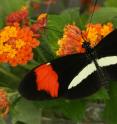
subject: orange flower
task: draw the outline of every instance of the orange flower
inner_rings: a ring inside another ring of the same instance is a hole
[[[101,35],[104,37],[108,35],[109,33],[113,31],[113,27],[112,23],[107,23],[107,25],[103,25],[102,29],[101,30]]]
[[[40,38],[41,36],[39,33],[40,31],[41,33],[47,24],[47,13],[43,13],[39,15],[36,22],[31,25],[31,29],[34,33],[34,35],[36,38]]]
[[[67,25],[66,27],[65,25],[63,38],[61,38],[58,42],[58,43],[60,47],[58,51],[57,50],[57,55],[62,56],[70,54],[77,53],[77,52],[79,53],[83,53],[85,49],[83,47],[82,49],[82,44],[83,40],[81,36],[81,32],[79,28],[77,26],[73,25]]]
[[[58,51],[57,50],[57,55],[62,56],[70,54],[79,53],[84,53],[85,51],[85,50],[82,46],[82,45],[84,41],[84,40],[90,43],[90,45],[92,48],[96,46],[101,40],[103,38],[111,32],[112,32],[113,28],[113,27],[112,23],[108,23],[104,25],[98,24],[90,24],[86,25],[86,30],[82,31],[80,31],[80,29],[76,26],[73,24],[74,25],[69,25],[65,26],[64,30],[64,34],[62,38],[59,41],[58,39],[58,43],[60,47]]]
[[[7,16],[6,21],[7,26],[8,25],[12,25],[17,22],[17,23],[21,23],[22,22],[27,23],[28,17],[28,11],[27,7],[23,7],[22,9],[21,7],[21,10],[14,12],[13,12],[9,15]]]
[[[39,41],[33,37],[33,33],[30,28],[26,26],[21,28],[18,24],[13,25],[15,26],[7,26],[3,28],[0,32],[0,62],[5,62],[11,64],[13,66],[15,66],[19,64],[25,64],[30,60],[31,60],[33,56],[32,49],[38,46],[39,45]]]
[[[90,24],[86,25],[86,31],[84,31],[84,34],[88,42],[89,40],[90,43],[92,48],[96,46],[101,40],[103,38],[108,34],[113,31],[113,27],[112,23],[108,23],[103,25],[101,24]]]
[[[7,115],[9,111],[9,103],[7,99],[7,93],[2,89],[0,89],[0,116],[5,118]]]
[[[42,31],[47,24],[47,13],[43,13],[39,15],[37,19],[37,22],[35,23],[31,26],[31,30],[34,32],[38,32],[39,30]]]
[[[40,38],[41,36],[39,32],[43,31],[44,28],[47,24],[47,13],[43,13],[39,15],[36,22],[31,24],[29,18],[30,18],[29,15],[28,8],[26,7],[22,7],[21,10],[14,12],[13,12],[9,15],[7,16],[6,20],[6,24],[9,26],[15,26],[13,25],[17,23],[19,24],[21,24],[19,25],[23,27],[24,26],[29,26],[33,32],[34,34],[32,35],[36,38]]]
[[[101,33],[102,25],[100,24],[87,24],[86,26],[86,30],[84,31],[83,32],[85,36],[87,41],[90,42],[91,46],[92,47],[96,46],[98,44],[102,37],[100,31]]]

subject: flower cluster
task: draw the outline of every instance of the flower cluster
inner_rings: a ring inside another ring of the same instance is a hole
[[[36,38],[37,36],[40,37],[40,36],[38,32],[39,31],[43,31],[43,30],[47,24],[47,13],[42,13],[44,14],[39,15],[36,22],[33,24],[32,23],[31,29],[35,34]]]
[[[0,62],[4,63],[8,63],[12,66],[15,66],[19,64],[25,64],[30,60],[32,60],[33,54],[32,50],[41,44],[40,43],[38,40],[39,37],[40,39],[41,34],[38,32],[41,32],[46,25],[47,23],[47,14],[40,14],[35,23],[31,23],[28,16],[28,12],[27,8],[24,8],[19,11],[11,13],[6,19],[6,26],[0,30]]]
[[[4,90],[0,89],[0,116],[5,118],[7,115],[9,111],[9,103],[7,98],[7,94]]]
[[[90,42],[92,48],[96,46],[101,40],[103,38],[111,32],[112,32],[113,28],[113,27],[112,23],[108,23],[103,25],[101,24],[90,24],[86,25],[86,31],[83,31],[86,38],[86,40]]]
[[[58,43],[60,47],[58,51],[57,50],[57,55],[61,55],[60,56],[69,54],[73,53],[72,54],[77,52],[81,53],[79,52],[84,52],[84,49],[81,47],[83,40],[81,36],[81,31],[77,26],[73,25],[67,25],[66,27],[65,25],[63,38],[61,38],[58,42]]]
[[[24,22],[25,24],[28,19],[28,9],[26,7],[22,7],[24,8],[21,8],[21,10],[14,12],[13,12],[9,15],[6,17],[6,24],[8,25],[12,25],[17,22],[18,23],[23,23]]]
[[[28,10],[26,7],[24,7],[19,11],[17,11],[12,13],[8,16],[7,16],[6,20],[6,24],[9,26],[12,26],[16,23],[21,24],[19,25],[23,27],[26,26],[30,27],[30,28],[33,32],[35,37],[38,38],[40,38],[40,36],[39,32],[42,31],[43,31],[44,28],[47,24],[47,13],[43,13],[38,16],[36,21],[34,22],[36,23],[29,24],[31,23],[29,19]]]
[[[11,64],[12,66],[16,66],[18,64],[25,64],[30,60],[31,60],[33,55],[32,54],[32,48],[38,47],[39,43],[36,38],[33,38],[33,33],[28,26],[27,28],[26,26],[21,28],[19,25],[14,25],[16,26],[7,26],[2,29],[0,33],[0,62],[5,62]]]
[[[86,30],[81,31],[75,24],[70,25],[70,24],[66,26],[65,26],[64,30],[64,34],[62,38],[61,39],[60,38],[58,42],[59,48],[57,52],[56,51],[57,55],[61,56],[77,53],[84,53],[85,51],[85,50],[82,46],[82,45],[84,41],[84,40],[90,43],[90,45],[92,48],[96,46],[101,40],[103,38],[111,32],[112,32],[113,28],[113,27],[112,23],[108,23],[103,25],[101,24],[90,24],[86,25]]]

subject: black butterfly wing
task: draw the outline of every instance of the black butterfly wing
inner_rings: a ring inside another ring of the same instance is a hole
[[[49,97],[49,95],[43,91],[39,92],[37,89],[36,80],[36,76],[34,72],[34,70],[32,70],[24,77],[19,86],[19,90],[18,88],[20,94],[22,94],[20,95],[27,99],[32,100],[39,100],[37,99],[43,100],[43,98],[44,98],[48,99]]]
[[[69,89],[68,88],[69,85],[72,80],[86,65],[90,63],[91,62],[86,59],[85,55],[80,54],[73,54],[75,55],[70,55],[56,59],[50,62],[51,65],[53,69],[57,74],[59,78],[58,77],[59,86],[58,97],[54,97],[56,98],[63,97],[70,99],[75,98],[79,98],[83,97],[88,96],[95,92],[100,88],[100,84],[98,80],[94,80],[96,79],[95,72],[94,74],[89,76],[87,79],[83,80],[80,84],[73,88]],[[36,76],[34,71],[37,67],[36,68],[29,72],[24,78],[20,84],[19,89],[20,94],[24,97],[30,100],[38,100],[51,99],[55,99],[49,95],[46,91],[39,91],[37,90],[36,81]]]
[[[113,31],[103,39],[102,39],[98,45],[94,48],[97,54],[98,59],[99,58],[113,56],[117,56],[117,29],[116,29]],[[117,64],[113,65],[111,65],[107,67],[105,67],[103,68],[104,72],[106,72],[108,74],[109,78],[113,80],[117,80]]]
[[[86,78],[87,79],[82,80],[82,82],[74,87],[70,89],[68,89],[68,87],[70,84],[73,78],[77,76],[82,70],[85,67],[92,62],[86,58],[85,54],[80,55],[78,54],[73,54],[75,55],[66,56],[63,61],[62,57],[61,59],[58,59],[52,62],[52,65],[54,69],[58,74],[59,75],[60,89],[59,94],[66,98],[70,99],[79,98],[85,97],[90,95],[97,91],[100,87],[100,82],[97,78],[97,76],[95,72],[91,75]]]
[[[68,89],[65,95],[66,98],[71,99],[83,98],[89,96],[93,94],[98,90],[100,89],[101,85],[100,79],[98,77],[96,72],[94,72],[90,75],[79,84],[74,87],[72,87],[69,91]]]
[[[117,29],[116,29],[113,31],[100,41],[100,43],[94,48],[97,53],[98,57],[110,56],[117,55]]]

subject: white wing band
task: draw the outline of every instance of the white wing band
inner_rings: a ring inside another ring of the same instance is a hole
[[[90,75],[96,71],[96,67],[94,63],[93,62],[89,64],[84,68],[82,69],[80,73],[79,72],[77,76],[76,74],[76,76],[71,82],[68,87],[68,89],[72,89],[70,88],[77,86],[79,84]],[[103,67],[117,64],[117,56],[108,56],[110,57],[105,57],[98,59],[97,60],[98,63],[100,67]]]

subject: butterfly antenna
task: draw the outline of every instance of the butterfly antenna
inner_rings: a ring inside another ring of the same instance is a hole
[[[94,0],[96,1],[94,3],[93,4],[91,0],[92,5],[94,5],[93,10],[91,16],[90,16],[88,21],[86,22],[89,23],[89,28],[92,21],[95,10],[96,5],[98,0]],[[88,40],[83,36],[82,31],[81,30],[81,35],[83,40],[86,41]],[[80,23],[82,26],[82,22],[80,16],[79,19]],[[87,35],[89,33],[89,29],[88,28]]]
[[[91,16],[90,16],[88,21],[86,22],[89,23],[89,28],[90,26],[90,25],[92,21],[94,12],[95,12],[95,8],[97,3],[97,0],[95,0],[94,4],[92,1],[93,0],[91,0],[91,4],[94,5],[93,10]],[[85,43],[87,40],[84,36],[81,30],[80,34],[82,38],[84,41]],[[79,16],[80,25],[82,26],[83,25],[80,17]],[[88,28],[87,34],[89,31],[89,30]]]
[[[98,0],[95,0],[93,4],[92,2],[92,6],[94,3],[94,5],[91,16],[90,17],[88,23],[90,24],[92,21],[95,10]]]
[[[95,0],[93,4],[92,2],[92,6],[94,3],[94,5],[91,16],[90,17],[88,21],[89,25],[89,27],[87,33],[88,34],[90,29],[91,23],[93,19],[93,17],[95,10],[98,0]]]

